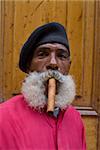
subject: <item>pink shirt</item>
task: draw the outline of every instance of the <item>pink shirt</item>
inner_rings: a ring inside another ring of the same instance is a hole
[[[48,114],[44,113],[40,113],[34,110],[28,106],[24,99],[23,95],[18,95],[5,102],[0,105],[0,150],[86,150],[86,147],[84,133],[84,128],[80,115],[78,111],[74,109],[75,108],[71,106],[70,105],[66,111],[60,112],[58,119],[57,118],[48,116]]]

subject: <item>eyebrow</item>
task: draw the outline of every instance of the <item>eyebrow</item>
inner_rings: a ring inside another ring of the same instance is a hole
[[[51,48],[47,47],[39,47],[36,49],[38,53],[39,50],[46,50]]]
[[[66,48],[66,50],[62,48],[59,48],[58,51],[61,51],[65,53],[69,53],[69,52]]]
[[[43,52],[47,50],[50,50],[52,48],[50,47],[45,46],[41,46],[36,48],[36,52],[40,52],[39,51]],[[61,47],[63,48],[57,48],[59,52],[65,53],[70,56],[70,53],[68,49],[66,48]]]

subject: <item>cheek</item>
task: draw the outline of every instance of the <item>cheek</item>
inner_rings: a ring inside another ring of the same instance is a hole
[[[43,71],[44,70],[45,62],[40,60],[36,60],[32,61],[30,68],[31,71]]]
[[[63,61],[60,65],[60,69],[62,74],[66,74],[65,75],[69,73],[70,65],[70,63],[63,63]]]

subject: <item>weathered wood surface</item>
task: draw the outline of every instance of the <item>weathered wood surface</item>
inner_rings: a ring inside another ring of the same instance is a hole
[[[18,67],[19,56],[20,50],[23,44],[30,34],[36,27],[45,23],[46,22],[54,21],[58,21],[64,25],[68,33],[69,40],[70,44],[72,61],[72,64],[70,72],[74,77],[77,85],[77,92],[78,98],[75,103],[75,105],[88,106],[91,104],[92,87],[93,77],[93,64],[94,60],[93,56],[94,48],[94,32],[95,26],[94,21],[95,7],[94,2],[88,3],[90,2],[86,2],[78,1],[77,2],[71,1],[35,1],[9,1],[11,2],[6,1],[4,4],[4,13],[2,13],[2,15],[4,26],[3,57],[3,61],[8,63],[4,63],[3,70],[4,75],[3,80],[3,90],[4,94],[3,94],[5,99],[10,97],[12,93],[19,93],[22,81],[25,74],[20,71]]]

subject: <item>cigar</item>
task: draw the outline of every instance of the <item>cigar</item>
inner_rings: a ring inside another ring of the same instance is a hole
[[[47,112],[49,113],[53,113],[55,104],[55,100],[56,88],[56,80],[54,78],[50,78],[48,82],[48,95],[47,108]]]

